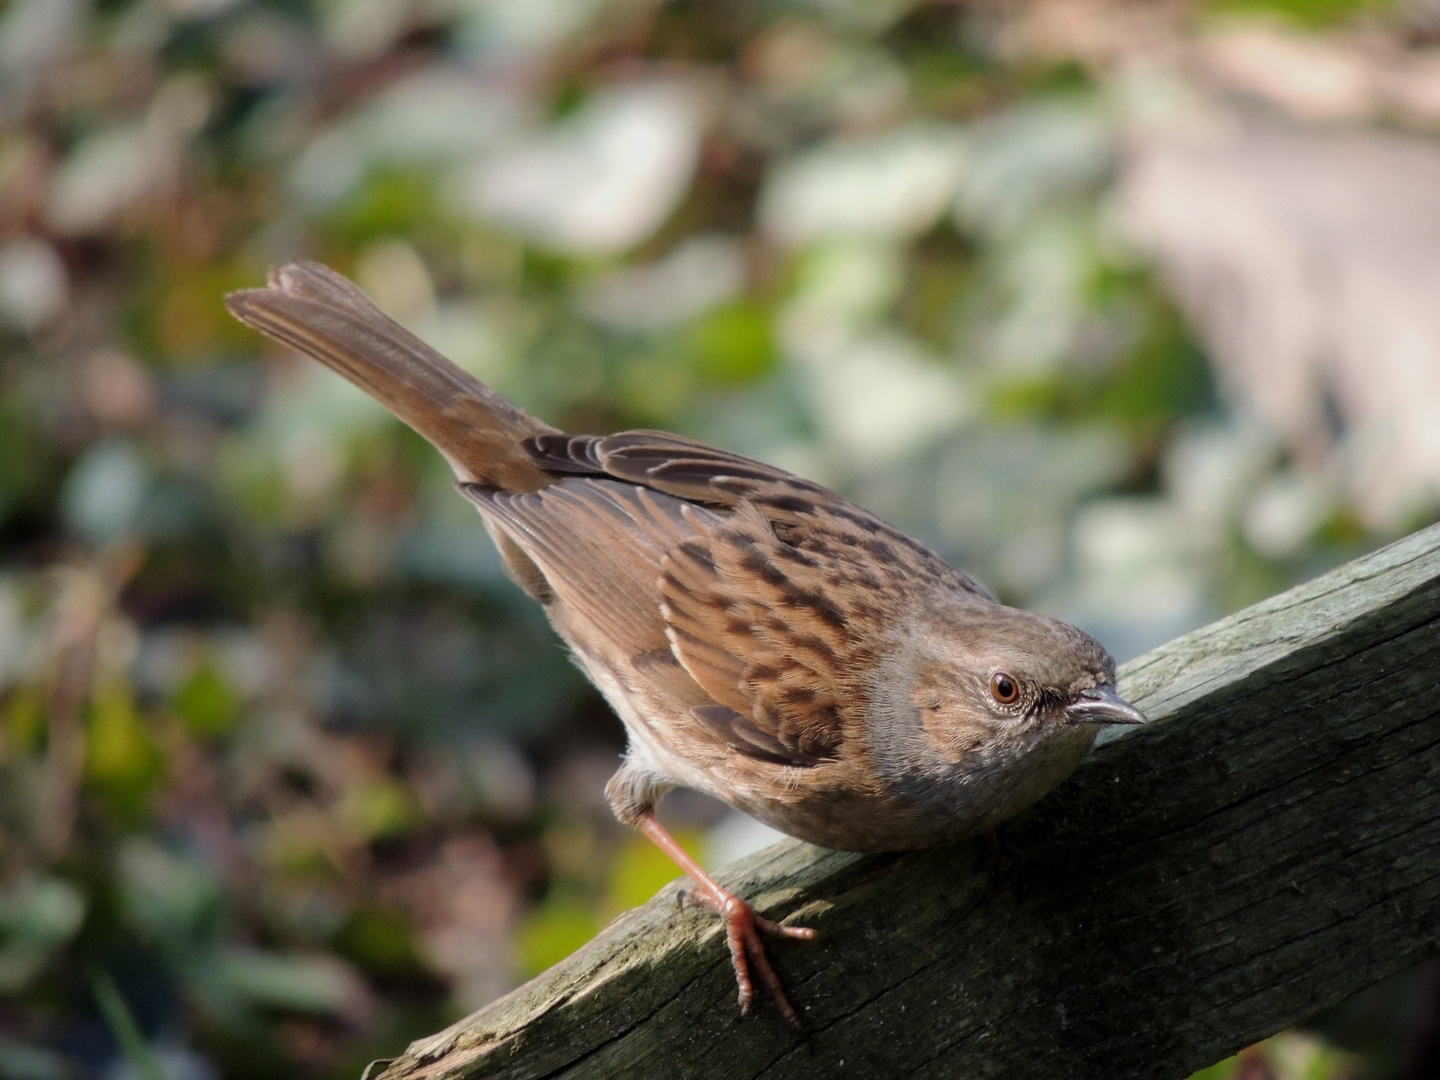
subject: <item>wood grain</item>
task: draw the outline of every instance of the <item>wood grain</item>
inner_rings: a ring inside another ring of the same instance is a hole
[[[1120,689],[1155,721],[1099,748],[1070,782],[999,833],[1002,858],[988,861],[979,844],[894,856],[855,856],[787,841],[729,868],[720,878],[773,917],[788,916],[827,933],[822,944],[776,944],[772,953],[811,1034],[797,1040],[766,1006],[741,1019],[719,922],[703,911],[679,908],[673,884],[555,968],[446,1031],[414,1044],[382,1073],[383,1080],[635,1076],[678,1078],[923,1077],[1182,1077],[1435,952],[1440,930],[1440,527],[1433,527],[1158,649],[1123,668]]]

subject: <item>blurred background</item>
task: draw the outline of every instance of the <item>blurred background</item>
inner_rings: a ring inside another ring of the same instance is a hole
[[[228,319],[220,298],[285,258],[316,257],[355,277],[394,316],[531,411],[574,431],[666,427],[787,466],[856,498],[973,571],[1007,599],[1079,622],[1124,659],[1436,519],[1440,503],[1440,10],[1437,0],[972,0],[13,0],[0,7],[0,1078],[346,1077],[519,984],[677,873],[650,845],[613,823],[601,793],[622,744],[621,726],[568,662],[539,611],[512,586],[440,457],[337,377],[266,344]],[[1213,1079],[1440,1076],[1440,977],[1422,968],[1203,1074]],[[766,842],[766,833],[700,798],[676,793],[664,815],[711,866]]]

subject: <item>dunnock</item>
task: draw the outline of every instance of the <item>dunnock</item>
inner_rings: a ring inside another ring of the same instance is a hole
[[[439,449],[459,477],[459,489],[478,509],[514,580],[543,606],[577,662],[624,721],[630,745],[605,793],[619,820],[644,832],[696,882],[694,896],[723,917],[743,1011],[753,1001],[752,971],[759,975],[789,1023],[800,1023],[764,951],[761,933],[811,940],[815,931],[768,921],[705,873],[653,816],[656,802],[676,785],[700,789],[784,832],[815,844],[860,852],[919,848],[982,833],[1032,803],[1069,774],[1087,753],[1101,724],[1141,724],[1145,717],[1115,693],[1113,658],[1092,637],[1058,620],[1002,605],[977,581],[866,511],[821,487],[777,468],[661,431],[632,431],[606,436],[566,435],[522,411],[390,320],[351,282],[317,263],[295,263],[273,270],[268,287],[230,294],[227,306],[240,321],[323,362],[372,395]]]

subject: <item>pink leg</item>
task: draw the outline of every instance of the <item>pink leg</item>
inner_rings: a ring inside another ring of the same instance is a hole
[[[751,976],[752,964],[788,1024],[803,1031],[800,1018],[786,996],[781,981],[768,960],[760,932],[809,941],[818,939],[818,932],[810,928],[786,926],[757,915],[750,904],[723,888],[699,866],[659,822],[651,811],[644,811],[636,822],[636,826],[686,873],[698,886],[693,893],[696,899],[719,914],[725,922],[728,946],[739,990],[739,1002],[742,1013],[747,1013],[754,998],[754,987]]]

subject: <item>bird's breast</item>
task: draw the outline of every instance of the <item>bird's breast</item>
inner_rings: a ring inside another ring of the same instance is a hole
[[[912,760],[906,773],[878,778],[876,774],[852,764],[834,766],[834,776],[799,778],[784,797],[752,796],[735,805],[780,830],[805,841],[840,850],[881,851],[919,849],[957,841],[982,833],[1026,809],[1070,775],[1087,754],[1094,739],[1094,731],[1080,726],[1051,729],[1041,737],[971,755],[959,761]]]

